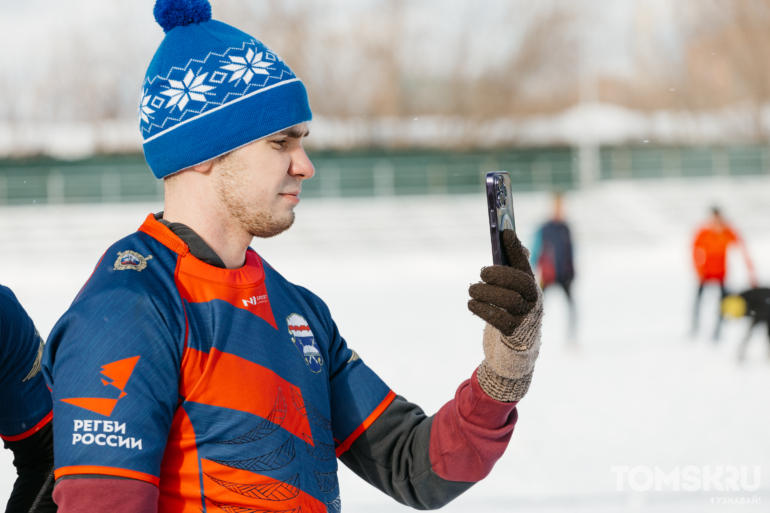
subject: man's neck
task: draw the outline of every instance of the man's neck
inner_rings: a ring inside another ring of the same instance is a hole
[[[723,223],[713,223],[712,221],[711,227],[712,231],[719,233],[723,232],[725,228],[725,227]]]
[[[167,203],[163,218],[170,223],[181,223],[194,230],[213,251],[221,258],[227,269],[238,269],[245,265],[246,251],[252,241],[253,237],[236,224],[235,220],[230,217],[228,213],[219,212],[206,214],[203,209],[178,208],[173,204]]]

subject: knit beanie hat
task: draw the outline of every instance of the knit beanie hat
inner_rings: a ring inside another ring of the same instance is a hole
[[[252,142],[300,123],[310,121],[312,117],[305,87],[284,62],[261,42],[231,26],[211,19],[211,7],[208,0],[157,0],[154,9],[155,19],[167,33],[148,69],[141,93],[138,114],[145,157],[155,176],[161,178],[224,154]]]

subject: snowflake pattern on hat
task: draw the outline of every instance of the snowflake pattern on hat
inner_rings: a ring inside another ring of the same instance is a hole
[[[249,84],[255,74],[270,75],[268,70],[271,63],[267,61],[262,61],[263,52],[255,53],[252,49],[248,49],[247,53],[245,57],[230,55],[229,57],[232,63],[221,68],[229,71],[233,71],[230,82],[236,81],[242,78],[245,83]]]
[[[147,142],[168,132],[181,123],[190,121],[207,113],[263,91],[298,80],[294,74],[280,58],[257,40],[252,39],[243,43],[241,47],[230,47],[220,53],[210,52],[199,59],[191,58],[184,67],[171,67],[165,75],[147,76],[140,98],[138,116],[143,139]]]
[[[138,114],[138,119],[140,126],[142,122],[148,123],[155,111],[149,108],[150,100],[151,102],[153,96],[147,95],[147,89],[143,88],[140,96]]]
[[[160,93],[171,98],[166,106],[172,109],[176,106],[182,112],[190,101],[207,102],[205,94],[214,89],[214,86],[207,86],[203,84],[209,73],[204,73],[196,77],[193,72],[189,70],[182,81],[172,80],[168,80],[168,88]]]

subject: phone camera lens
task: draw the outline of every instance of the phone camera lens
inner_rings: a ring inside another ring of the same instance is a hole
[[[503,208],[506,206],[506,194],[503,193],[503,191],[499,191],[497,199],[498,207]]]

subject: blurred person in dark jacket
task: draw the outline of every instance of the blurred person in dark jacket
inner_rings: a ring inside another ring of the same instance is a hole
[[[721,307],[722,316],[735,319],[746,317],[750,319],[751,323],[747,332],[741,343],[738,353],[738,360],[743,361],[746,356],[746,351],[755,328],[760,324],[764,324],[768,330],[768,336],[766,340],[770,343],[770,288],[762,287],[754,287],[738,294],[728,295],[722,300]]]
[[[573,256],[573,247],[571,231],[565,219],[564,212],[564,195],[558,191],[553,198],[553,213],[551,218],[538,230],[530,259],[531,264],[539,273],[541,287],[544,291],[553,285],[557,285],[562,288],[566,296],[570,308],[569,331],[569,343],[575,343],[576,312],[572,292],[572,285],[575,275]]]

